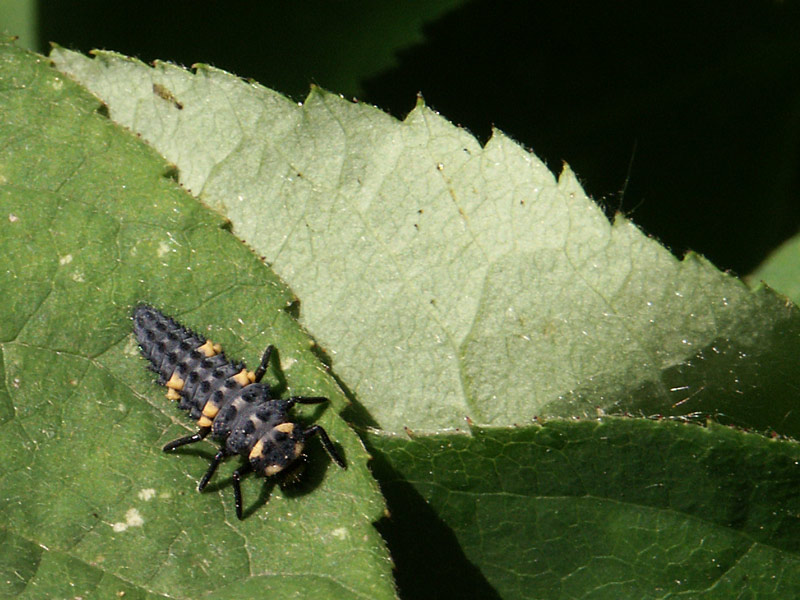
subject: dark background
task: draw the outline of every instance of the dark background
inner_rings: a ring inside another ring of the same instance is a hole
[[[203,61],[302,100],[310,83],[374,104],[402,119],[413,106],[420,91],[430,106],[486,141],[494,125],[532,150],[557,172],[566,160],[610,216],[621,211],[680,256],[689,248],[701,252],[721,268],[746,275],[773,249],[800,229],[800,11],[798,2],[752,1],[591,2],[587,1],[525,2],[443,0],[424,2],[314,0],[283,3],[177,1],[122,3],[52,0],[39,2],[39,39],[86,52],[96,47],[114,50],[149,61],[157,58],[187,65]]]

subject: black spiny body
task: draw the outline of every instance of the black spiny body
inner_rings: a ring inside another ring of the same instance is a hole
[[[223,459],[237,454],[247,458],[246,463],[233,474],[233,484],[237,518],[242,519],[240,478],[250,471],[266,477],[280,473],[295,464],[302,456],[305,440],[317,435],[332,459],[344,469],[345,464],[322,427],[317,425],[304,429],[289,420],[288,412],[295,403],[316,404],[328,401],[322,397],[292,397],[285,399],[272,398],[269,386],[260,382],[266,370],[273,347],[269,346],[264,353],[259,368],[254,372],[248,371],[242,363],[232,363],[225,356],[220,347],[149,306],[140,304],[133,312],[134,331],[143,356],[149,360],[152,368],[159,376],[159,382],[168,388],[167,398],[178,401],[179,408],[189,411],[191,418],[196,419],[199,429],[195,434],[175,440],[162,448],[167,452],[203,439],[210,434],[223,443],[197,487],[202,491]]]

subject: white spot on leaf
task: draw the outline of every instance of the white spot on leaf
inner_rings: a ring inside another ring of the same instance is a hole
[[[144,521],[137,509],[133,508],[127,511],[125,515],[125,522],[119,522],[111,524],[112,527],[115,532],[122,532],[126,530],[130,527],[139,527],[143,525]]]

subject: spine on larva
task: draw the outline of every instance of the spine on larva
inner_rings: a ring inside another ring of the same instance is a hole
[[[153,370],[159,374],[160,383],[168,387],[167,398],[178,401],[178,407],[189,412],[191,418],[198,419],[201,427],[209,426],[211,417],[202,420],[204,410],[210,399],[215,398],[215,406],[223,404],[220,396],[223,390],[239,389],[249,382],[240,373],[245,368],[241,363],[234,364],[228,361],[218,345],[195,333],[148,305],[140,305],[133,312],[134,332],[144,357],[150,361]]]
[[[138,305],[133,314],[134,332],[140,347],[143,356],[149,360],[153,368],[159,375],[161,384],[167,382],[172,376],[179,364],[189,358],[191,354],[206,343],[205,338],[185,328],[159,311],[147,305]]]

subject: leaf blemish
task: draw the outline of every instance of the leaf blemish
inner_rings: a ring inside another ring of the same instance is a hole
[[[126,530],[130,527],[139,527],[143,525],[144,521],[137,509],[131,508],[125,513],[125,522],[119,522],[111,524],[111,526],[115,532],[122,532]]]

